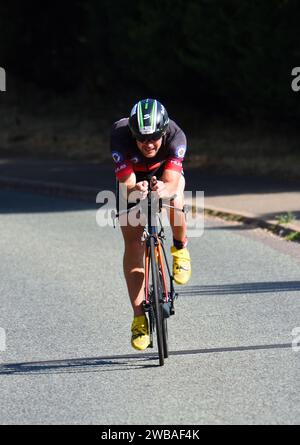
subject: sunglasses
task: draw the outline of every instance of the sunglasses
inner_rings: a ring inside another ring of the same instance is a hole
[[[143,143],[144,142],[157,141],[165,134],[157,134],[159,135],[152,134],[154,135],[144,136],[145,137],[138,135],[135,136],[136,140]]]

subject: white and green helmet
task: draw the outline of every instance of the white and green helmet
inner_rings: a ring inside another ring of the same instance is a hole
[[[129,119],[129,126],[134,138],[140,141],[149,140],[156,140],[163,136],[167,129],[169,122],[168,114],[165,108],[161,103],[154,99],[145,99],[138,102],[131,111]]]

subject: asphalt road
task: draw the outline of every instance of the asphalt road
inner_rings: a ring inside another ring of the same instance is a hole
[[[34,195],[0,191],[0,303],[0,326],[6,332],[6,351],[0,352],[0,424],[161,424],[197,425],[204,424],[300,424],[300,353],[292,349],[292,340],[300,346],[300,339],[295,341],[291,331],[300,326],[300,262],[299,247],[277,239],[258,230],[246,231],[234,224],[229,225],[216,220],[207,220],[204,235],[190,240],[190,250],[193,261],[193,276],[188,286],[184,287],[176,305],[177,313],[169,323],[170,348],[171,354],[164,367],[160,367],[151,352],[138,353],[131,348],[129,340],[132,317],[122,272],[122,239],[120,230],[109,227],[101,228],[96,224],[96,207],[80,202]]]

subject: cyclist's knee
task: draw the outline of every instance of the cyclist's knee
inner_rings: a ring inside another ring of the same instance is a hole
[[[125,227],[127,228],[122,228],[122,231],[126,250],[132,252],[133,254],[137,254],[141,252],[143,253],[144,251],[144,243],[141,239],[143,231],[143,229],[139,228]]]
[[[131,241],[126,243],[125,244],[124,255],[124,259],[127,264],[131,264],[132,267],[143,267],[144,247],[142,242],[135,241]]]
[[[128,250],[130,250],[137,253],[140,252],[144,252],[144,242],[143,242],[139,239],[135,240],[129,239],[131,240],[125,240],[125,248]]]

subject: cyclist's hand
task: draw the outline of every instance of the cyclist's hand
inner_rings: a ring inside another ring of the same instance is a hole
[[[142,200],[146,198],[148,193],[148,182],[146,181],[141,181],[137,183],[136,183],[135,187],[135,191],[138,191],[140,194],[139,198]]]
[[[156,192],[158,198],[164,198],[168,196],[168,191],[166,186],[164,182],[159,180],[154,176],[153,176],[151,180],[151,190],[155,192]]]

